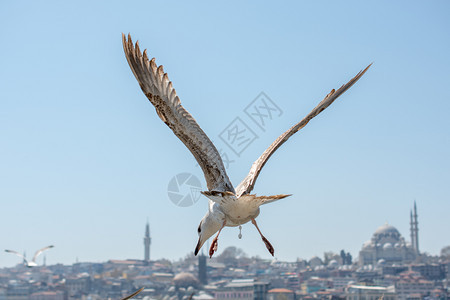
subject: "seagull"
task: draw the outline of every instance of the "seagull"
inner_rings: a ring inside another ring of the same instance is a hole
[[[52,245],[45,247],[35,252],[35,253],[31,261],[28,261],[25,257],[25,256],[21,254],[16,251],[12,250],[7,250],[6,248],[5,252],[14,254],[22,258],[24,262],[24,265],[30,268],[32,267],[36,267],[37,265],[36,260],[39,255],[43,252],[49,249],[55,247]]]
[[[202,170],[209,190],[200,192],[209,199],[208,210],[198,226],[198,242],[193,253],[196,255],[207,240],[216,233],[209,250],[210,258],[217,251],[219,234],[224,227],[237,227],[251,221],[259,233],[266,247],[273,257],[275,249],[262,233],[255,220],[260,212],[260,206],[288,197],[288,194],[283,194],[268,196],[258,196],[254,194],[250,194],[263,167],[275,151],[293,135],[301,129],[313,118],[323,111],[356,82],[360,79],[372,64],[369,65],[348,82],[337,90],[332,90],[308,115],[277,138],[252,165],[249,173],[235,189],[227,175],[221,156],[214,145],[189,112],[183,107],[169,78],[162,65],[158,66],[155,62],[155,58],[149,60],[146,49],[142,54],[137,41],[134,46],[130,34],[126,37],[122,34],[123,47],[127,61],[144,94],[155,108],[157,114],[160,118],[185,145],[195,158]]]
[[[144,287],[141,288],[135,292],[121,299],[122,300],[126,300],[131,299],[140,293],[144,290]]]

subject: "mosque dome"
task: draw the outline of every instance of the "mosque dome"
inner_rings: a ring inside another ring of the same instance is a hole
[[[178,274],[173,278],[173,280],[174,284],[178,287],[182,287],[187,288],[190,286],[196,286],[200,283],[199,282],[195,276],[189,273],[183,272]]]
[[[374,233],[372,239],[373,242],[375,242],[378,248],[383,247],[383,249],[389,249],[393,247],[393,245],[402,241],[402,238],[398,230],[393,226],[386,223],[378,228]],[[389,243],[389,245],[385,245]]]
[[[372,241],[368,240],[370,241],[366,241],[363,245],[363,248],[372,248],[374,247],[374,243],[373,245]]]
[[[337,261],[334,259],[332,260],[328,263],[328,264],[329,267],[333,267],[334,268],[338,266],[339,265]]]
[[[393,226],[387,223],[381,226],[375,231],[374,235],[389,234],[400,235],[399,231]]]
[[[323,263],[321,259],[319,257],[315,256],[314,257],[310,259],[309,264],[312,268],[316,268],[315,267],[323,265]]]

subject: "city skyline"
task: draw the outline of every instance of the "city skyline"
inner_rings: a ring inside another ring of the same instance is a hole
[[[152,261],[138,260],[110,260],[99,263],[77,263],[73,265],[54,265],[40,268],[36,267],[30,269],[23,266],[0,269],[1,284],[0,295],[3,299],[15,299],[32,300],[47,299],[62,300],[66,299],[105,298],[118,299],[137,290],[141,291],[140,297],[183,299],[194,294],[194,299],[211,299],[269,300],[294,299],[328,298],[347,299],[352,296],[392,299],[424,298],[430,296],[439,299],[447,299],[450,261],[449,251],[440,258],[423,255],[417,261],[403,260],[395,262],[381,259],[374,265],[364,265],[352,263],[348,253],[343,251],[339,254],[327,253],[323,260],[317,257],[308,261],[300,260],[293,262],[274,261],[260,258],[247,258],[241,250],[231,247],[210,261],[203,255],[196,257],[191,255],[174,262],[163,260]],[[389,226],[382,226],[375,233],[375,239],[381,238],[380,243],[398,237],[397,230]]]
[[[409,244],[407,240],[408,247],[412,248],[417,256],[414,259],[418,258],[421,253],[419,251],[419,241],[417,233],[419,231],[418,224],[418,214],[415,200],[414,202],[413,209],[410,210],[410,238]],[[143,255],[141,258],[137,257],[133,257],[125,258],[128,260],[141,260],[146,263],[151,262],[150,256],[151,250],[151,243],[150,224],[148,218],[145,224],[143,243]],[[339,252],[338,248],[334,249],[330,249],[319,254],[309,257],[298,257],[298,259],[304,259],[308,260],[317,257],[322,258],[327,252],[331,252],[337,255]],[[361,263],[360,254],[366,243],[366,242],[362,244],[362,248],[352,255],[354,262],[358,262],[360,266],[368,263],[367,262]],[[397,229],[386,221],[386,223],[378,227],[375,234],[380,230],[384,230],[385,227]],[[185,255],[171,260],[175,262],[184,258],[190,253],[186,253]],[[205,248],[198,254],[208,260],[205,255]],[[46,266],[46,256],[42,255],[43,262],[40,266]],[[116,258],[110,257],[98,262],[103,263]],[[78,261],[78,257],[74,263],[93,263],[90,261]],[[167,259],[164,256],[157,259]],[[443,245],[442,248],[450,246],[448,245]],[[235,246],[229,245],[226,248]],[[242,248],[243,253],[247,254]],[[24,256],[26,257],[26,252],[24,252]],[[429,255],[429,253],[425,253],[423,254]],[[439,256],[438,252],[435,256]],[[277,259],[275,258],[267,258],[270,259]],[[17,265],[21,264],[19,261]],[[345,248],[340,250],[346,250]]]
[[[293,196],[263,208],[257,224],[275,248],[275,258],[288,261],[345,249],[355,257],[362,245],[376,229],[387,221],[409,239],[410,210],[416,200],[420,216],[420,251],[435,255],[450,242],[449,198],[450,153],[450,92],[447,87],[450,77],[450,41],[445,37],[450,26],[448,1],[425,3],[419,1],[363,3],[351,1],[343,5],[330,1],[323,3],[218,3],[200,2],[195,4],[143,2],[132,6],[120,2],[92,3],[85,1],[71,3],[26,1],[0,3],[0,29],[6,45],[0,49],[0,81],[0,191],[2,240],[0,247],[28,253],[45,245],[56,245],[47,256],[47,264],[72,263],[76,260],[97,262],[107,258],[121,259],[142,257],[142,225],[148,217],[151,225],[151,259],[167,258],[174,260],[194,251],[198,237],[197,228],[207,206],[206,197],[192,198],[185,206],[177,205],[169,195],[172,180],[180,174],[192,174],[206,190],[203,174],[191,154],[160,120],[133,77],[123,52],[121,34],[131,34],[168,74],[183,104],[228,159],[227,173],[235,185],[245,176],[254,160],[284,131],[302,118],[332,89],[338,88],[371,62],[372,66],[360,81],[274,154],[262,171],[254,190],[258,195],[287,193]],[[249,224],[243,226],[241,240],[237,228],[221,232],[218,254],[230,245],[241,248],[250,256],[270,257],[256,230]],[[254,134],[246,147],[231,150],[223,133],[225,129],[237,123],[244,123]],[[249,107],[261,99],[275,104],[278,112],[262,126],[251,118]],[[0,267],[14,266],[18,262],[5,253],[0,256]]]

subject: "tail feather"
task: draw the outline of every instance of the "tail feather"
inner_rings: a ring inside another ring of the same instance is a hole
[[[293,194],[278,194],[280,195],[262,196],[258,196],[257,199],[261,201],[261,205],[266,204],[277,201],[278,200],[283,199],[292,195]]]

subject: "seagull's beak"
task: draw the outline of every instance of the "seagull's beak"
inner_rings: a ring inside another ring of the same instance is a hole
[[[201,239],[201,237],[200,235],[198,242],[194,251],[195,256],[197,256],[198,253],[204,243]]]

